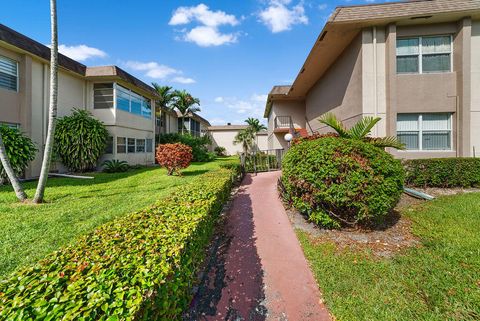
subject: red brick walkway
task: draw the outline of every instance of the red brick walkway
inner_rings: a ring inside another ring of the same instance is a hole
[[[205,275],[204,281],[193,303],[189,320],[265,320],[314,321],[331,320],[327,311],[321,302],[321,294],[305,259],[301,248],[277,193],[276,184],[281,172],[271,172],[256,175],[247,175],[234,199],[226,220],[225,229],[216,240],[216,246],[211,256],[211,261]]]

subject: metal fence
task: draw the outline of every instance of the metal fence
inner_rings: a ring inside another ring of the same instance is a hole
[[[276,170],[280,170],[283,158],[285,151],[284,149],[271,149],[267,150],[257,151],[247,155],[243,154],[241,156],[241,161],[245,171],[252,173],[272,171]]]

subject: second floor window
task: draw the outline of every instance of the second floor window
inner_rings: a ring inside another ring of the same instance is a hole
[[[114,105],[113,100],[114,92],[113,87],[113,83],[96,83],[98,84],[94,84],[94,108],[97,109],[104,109],[113,108]]]
[[[18,63],[11,59],[0,55],[0,87],[5,89],[14,91],[18,91]]]
[[[117,109],[123,110],[134,114],[142,116],[146,118],[151,118],[152,111],[150,101],[149,99],[137,94],[130,90],[121,86],[117,85],[116,88],[116,96]]]
[[[397,74],[422,73],[430,73],[451,72],[452,64],[452,37],[448,35],[446,36],[431,36],[421,37],[401,38],[397,39],[397,46],[396,50],[397,62]]]

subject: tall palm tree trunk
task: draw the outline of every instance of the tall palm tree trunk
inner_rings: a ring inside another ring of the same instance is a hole
[[[9,179],[17,197],[21,202],[26,201],[27,197],[15,173],[12,168],[6,152],[6,150],[2,139],[1,132],[0,134],[0,160],[3,167]]]
[[[48,127],[41,170],[40,176],[37,187],[34,199],[34,203],[42,203],[44,198],[44,193],[49,172],[53,146],[53,141],[55,129],[57,113],[58,83],[58,43],[57,20],[56,0],[50,0],[51,8],[51,36],[52,40],[51,47],[50,76],[50,99],[49,108]]]

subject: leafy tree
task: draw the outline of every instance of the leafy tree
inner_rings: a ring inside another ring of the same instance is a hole
[[[162,144],[157,146],[156,153],[156,159],[159,165],[167,168],[167,173],[169,176],[176,172],[180,177],[181,175],[180,169],[186,168],[189,166],[193,156],[191,147],[180,143],[175,143],[173,144]]]
[[[155,102],[155,116],[157,117],[161,117],[162,113],[162,108],[165,109],[171,109],[175,99],[175,96],[171,86],[162,86],[157,83],[153,82],[152,85],[155,89],[158,94],[158,97]]]
[[[55,129],[57,114],[58,84],[58,42],[57,19],[56,0],[50,0],[51,22],[51,49],[50,72],[50,98],[48,122],[47,136],[45,144],[44,152],[40,176],[33,202],[36,203],[42,203],[44,199],[44,193],[49,172],[52,155]]]
[[[105,151],[106,144],[106,140],[108,136],[108,132],[104,124],[100,121],[92,117],[88,111],[82,110],[74,110],[73,115],[63,117],[58,120],[57,128],[55,134],[55,144],[54,148],[55,154],[59,156],[63,164],[72,171],[77,172],[83,172],[89,170],[95,169],[98,160]]]
[[[17,197],[21,202],[26,201],[27,197],[18,179],[17,175],[20,175],[35,157],[36,149],[35,145],[29,137],[21,133],[19,130],[10,128],[6,126],[0,126],[0,159],[1,163],[0,168],[0,183],[8,178],[11,183]]]
[[[405,149],[405,145],[399,141],[396,137],[368,137],[373,127],[382,119],[378,117],[364,117],[349,129],[339,120],[336,117],[333,113],[327,113],[318,120],[322,123],[336,131],[341,138],[360,140],[370,143],[375,146],[382,148],[390,147],[398,149]]]
[[[187,115],[191,113],[197,112],[201,110],[199,106],[200,104],[200,100],[192,96],[191,94],[184,90],[174,90],[174,96],[175,98],[172,106],[180,112],[182,119],[181,133],[184,134],[184,120]]]

